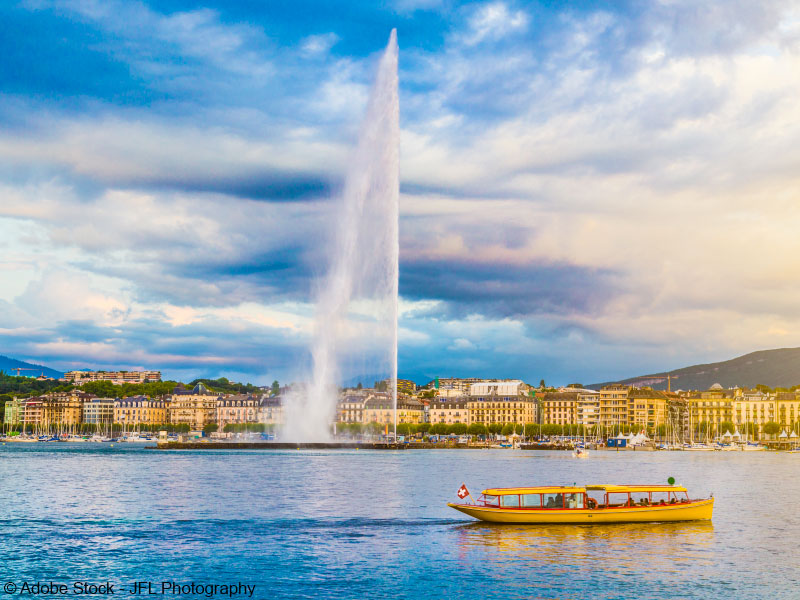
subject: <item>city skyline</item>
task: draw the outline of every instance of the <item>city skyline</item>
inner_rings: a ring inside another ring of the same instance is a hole
[[[797,169],[800,10],[784,3],[732,7],[726,4],[572,5],[568,8],[509,2],[462,4],[421,0],[340,10],[314,3],[261,8],[210,1],[200,6],[177,2],[24,2],[0,8],[7,26],[0,100],[0,232],[4,255],[0,272],[0,320],[5,354],[62,368],[159,368],[172,378],[221,377],[263,384],[302,379],[313,313],[310,297],[313,277],[324,270],[329,198],[338,191],[355,138],[377,57],[391,28],[397,27],[400,50],[401,156],[400,243],[400,376],[422,381],[440,374],[509,377],[559,384],[608,380],[729,358],[759,349],[800,346],[795,285],[798,250],[795,181]]]

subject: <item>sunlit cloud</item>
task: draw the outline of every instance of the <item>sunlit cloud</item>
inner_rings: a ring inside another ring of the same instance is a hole
[[[399,28],[401,90],[401,374],[421,381],[436,374],[516,377],[586,383],[731,356],[760,348],[800,345],[798,179],[800,175],[800,8],[794,3],[667,2],[600,9],[501,2],[454,4],[424,0],[353,8],[354,14],[317,16],[286,10],[247,11],[218,2],[182,12],[157,2],[39,1],[4,7],[0,107],[0,325],[5,354],[61,367],[158,367],[175,376],[231,375],[263,382],[302,376],[313,317],[312,281],[327,268],[332,207],[357,134],[378,52],[392,26]]]

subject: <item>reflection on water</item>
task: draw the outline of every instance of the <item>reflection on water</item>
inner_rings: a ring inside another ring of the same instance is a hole
[[[698,567],[697,561],[709,561],[708,551],[713,541],[714,528],[711,522],[637,523],[598,525],[555,525],[541,526],[496,524],[479,522],[458,526],[458,546],[464,551],[510,553],[516,558],[527,557],[539,561],[562,564],[585,560],[599,560],[605,557],[613,558],[619,568],[627,563],[632,569],[639,570],[643,560],[651,564],[663,562],[665,569],[691,560]]]
[[[514,593],[535,592],[543,596],[566,589],[582,589],[602,596],[603,590],[620,590],[632,581],[657,597],[664,590],[674,586],[689,586],[688,596],[694,579],[714,566],[711,550],[714,542],[714,526],[709,522],[659,523],[593,525],[563,525],[541,526],[474,523],[457,527],[457,540],[460,552],[459,559],[463,565],[484,564],[489,577],[501,581],[512,581],[521,577],[524,581],[522,588],[515,589]],[[540,577],[530,578],[523,573],[537,573]]]

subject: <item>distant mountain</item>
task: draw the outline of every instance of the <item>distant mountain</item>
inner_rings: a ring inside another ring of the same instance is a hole
[[[716,383],[728,388],[736,386],[747,387],[763,384],[773,387],[789,387],[800,384],[800,348],[785,348],[753,352],[730,360],[714,363],[696,365],[670,371],[635,377],[619,381],[594,384],[586,387],[597,389],[610,383],[619,383],[636,386],[649,386],[654,389],[663,390],[667,389],[667,374],[672,378],[671,387],[673,391],[680,389],[685,390],[693,389],[706,390]]]
[[[43,374],[48,377],[58,379],[63,377],[65,373],[44,366],[26,362],[0,355],[0,370],[9,375],[17,375],[16,367],[22,369],[19,373],[20,376],[37,377]]]

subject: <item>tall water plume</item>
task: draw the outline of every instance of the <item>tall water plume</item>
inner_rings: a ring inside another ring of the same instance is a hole
[[[310,383],[306,388],[298,390],[285,400],[286,420],[282,437],[295,441],[320,441],[330,438],[330,424],[334,421],[338,386],[345,377],[379,375],[390,378],[393,405],[396,410],[398,290],[399,258],[398,218],[399,212],[399,114],[396,30],[392,30],[388,44],[381,58],[360,132],[358,144],[349,164],[343,189],[336,208],[336,230],[327,275],[318,282],[314,337],[312,349],[313,371]]]

